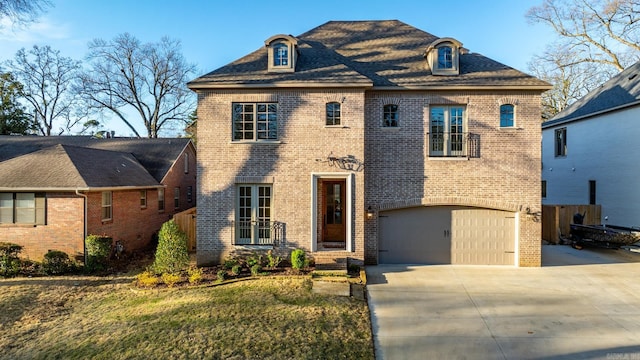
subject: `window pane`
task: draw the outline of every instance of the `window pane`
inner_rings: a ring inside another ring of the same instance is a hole
[[[503,127],[512,127],[514,124],[514,106],[509,104],[505,104],[500,106],[500,126]]]
[[[0,193],[0,223],[9,224],[14,222],[13,217],[13,193]]]
[[[16,193],[16,199],[15,204],[16,208],[35,208],[35,193]]]
[[[397,105],[385,105],[383,109],[383,126],[386,127],[396,127],[398,126],[398,122]]]
[[[331,102],[333,103],[327,103],[326,108],[326,125],[340,125],[340,104],[336,102]]]
[[[452,50],[451,47],[445,47],[447,46],[438,48],[438,68],[441,69],[448,69],[453,68],[452,54]]]
[[[35,208],[16,208],[16,223],[35,223]]]
[[[0,208],[13,208],[13,193],[0,193]]]

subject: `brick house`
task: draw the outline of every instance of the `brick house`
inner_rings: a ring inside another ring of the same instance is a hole
[[[540,93],[550,88],[549,84],[462,47],[458,39],[437,37],[396,20],[388,21],[331,21],[296,37],[289,35],[273,35],[256,51],[190,82],[188,86],[198,94],[198,199],[197,258],[199,264],[217,263],[238,249],[276,249],[285,252],[298,247],[308,250],[316,259],[333,258],[368,263],[402,263],[507,264],[519,266],[541,266],[540,221]]]
[[[0,241],[23,245],[22,255],[38,261],[48,250],[59,250],[79,259],[84,257],[84,240],[87,234],[108,235],[123,245],[125,251],[133,251],[147,246],[165,221],[170,220],[175,213],[195,206],[196,166],[195,147],[189,139],[148,139],[73,137],[0,136]]]

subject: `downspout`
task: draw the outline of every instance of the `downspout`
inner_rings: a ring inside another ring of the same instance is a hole
[[[86,246],[87,228],[87,213],[88,197],[86,194],[80,193],[78,189],[75,190],[76,195],[80,196],[84,198],[84,213],[83,218],[84,216],[83,222],[84,226],[83,233],[83,250],[84,264],[86,267],[87,263],[87,250]]]

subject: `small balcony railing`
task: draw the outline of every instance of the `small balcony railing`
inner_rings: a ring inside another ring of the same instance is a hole
[[[479,153],[480,149],[479,144],[479,135],[465,132],[438,132],[434,133],[427,133],[428,143],[428,157],[479,157]]]
[[[277,245],[284,239],[284,223],[276,221],[232,221],[233,229],[233,245]]]

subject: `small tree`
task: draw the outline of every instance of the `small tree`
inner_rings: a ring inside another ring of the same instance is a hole
[[[159,233],[159,240],[152,269],[157,273],[177,273],[187,268],[189,264],[189,259],[186,234],[182,232],[172,219],[164,223]]]
[[[293,269],[300,270],[304,268],[308,265],[308,260],[307,262],[305,251],[302,249],[296,249],[292,251],[291,256],[291,264]]]

